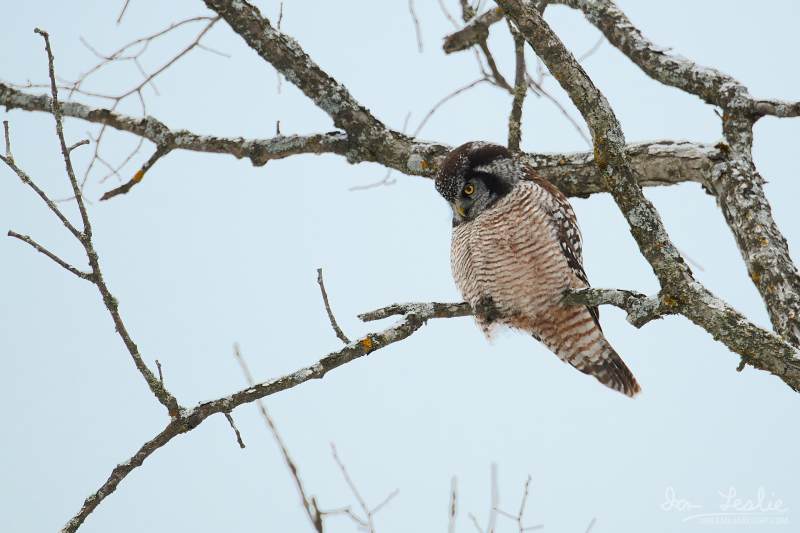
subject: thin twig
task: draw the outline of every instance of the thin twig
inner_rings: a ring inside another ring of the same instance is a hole
[[[71,152],[70,153],[75,149],[81,146],[90,144],[90,143],[89,139],[85,139],[78,141],[70,146],[68,148],[68,152]]]
[[[339,326],[331,309],[326,289],[325,288],[323,277],[322,268],[317,268],[317,280],[321,293],[326,312],[332,327],[336,335],[345,345],[350,344],[350,340],[343,332]]]
[[[513,94],[514,90],[499,70],[495,60],[489,48],[486,40],[484,40],[479,43],[479,47],[481,50],[492,74],[493,82],[498,86],[510,93]]]
[[[497,509],[499,505],[499,499],[498,472],[497,463],[491,463],[491,499],[488,523],[487,524],[487,533],[495,533],[497,517]]]
[[[388,167],[386,173],[381,180],[363,185],[352,186],[347,190],[352,191],[361,191],[383,186],[387,186],[394,185],[397,180],[393,178],[392,179],[393,169]],[[411,112],[408,112],[405,117],[401,131],[401,133],[405,134],[407,130],[409,120],[411,116]]]
[[[298,468],[290,455],[286,446],[275,424],[264,403],[261,399],[257,399],[256,404],[263,420],[272,435],[280,450],[283,458],[289,470],[299,494],[304,509],[312,525],[318,533],[323,533],[322,517],[318,510],[314,499],[307,496],[303,483],[299,475]],[[235,342],[233,350],[234,356],[240,366],[246,381],[250,387],[253,387],[256,383],[250,370],[241,352],[239,344]]]
[[[448,533],[455,533],[456,529],[457,505],[457,479],[454,475],[451,479],[451,488],[450,495],[449,510]]]
[[[131,96],[136,95],[140,103],[142,117],[146,117],[147,111],[142,90],[148,85],[158,92],[154,82],[157,77],[196,47],[224,56],[226,55],[202,45],[201,41],[219,19],[219,17],[195,16],[171,24],[167,27],[146,36],[135,39],[109,54],[103,54],[81,37],[81,43],[101,60],[87,71],[80,75],[77,80],[65,84],[59,87],[69,91],[69,97],[76,93],[110,101],[109,109],[114,112],[124,100]],[[152,42],[185,25],[206,20],[207,23],[189,44],[178,52],[152,73],[145,72],[139,60]],[[117,62],[131,62],[140,73],[142,78],[138,84],[116,95],[87,91],[82,88],[87,79],[109,65]],[[101,147],[107,128],[102,125],[96,138],[94,152],[84,172],[80,184],[83,189],[92,170],[100,159]],[[122,163],[111,171],[115,174],[122,168],[136,155],[141,147],[141,140],[128,154]],[[118,20],[121,20],[128,5],[126,1]],[[29,83],[29,87],[38,86]],[[104,181],[108,174],[99,181]]]
[[[330,443],[333,457],[339,468],[347,484],[367,518],[368,526],[370,531],[374,531],[374,525],[371,519],[370,510],[349,474],[345,466],[339,457],[335,445]]]
[[[461,87],[450,93],[435,104],[428,112],[412,134],[413,137],[417,137],[427,122],[441,106],[451,99],[481,83],[489,81],[486,77],[482,77]]]
[[[75,175],[68,148],[64,137],[63,130],[61,106],[59,102],[54,65],[54,59],[48,33],[38,28],[34,31],[43,37],[48,60],[48,68],[51,85],[51,97],[52,113],[55,120],[56,129],[66,170],[83,223],[83,232],[78,232],[43,193],[28,178],[27,183],[38,192],[67,227],[71,229],[85,250],[91,270],[91,279],[98,289],[105,305],[115,325],[116,330],[126,347],[140,373],[147,383],[151,391],[166,408],[171,416],[177,417],[181,409],[176,399],[158,380],[144,362],[135,343],[130,336],[119,312],[117,300],[109,290],[104,280],[99,264],[99,260],[92,241],[92,229],[83,197]]]
[[[414,4],[414,0],[408,0],[408,7],[414,26],[417,44],[418,50],[419,53],[423,53],[423,44],[421,32],[420,23],[416,13]]]
[[[101,196],[100,200],[103,201],[107,200],[118,195],[125,194],[130,191],[132,187],[141,182],[146,172],[161,158],[171,152],[173,148],[170,146],[163,145],[158,147],[154,153],[134,175],[129,181],[120,186],[108,191]]]
[[[284,4],[282,0],[279,4],[279,12],[276,25],[276,28],[280,31],[283,18],[283,14]],[[280,72],[276,69],[276,82],[277,86],[276,89],[278,94],[281,94],[282,88],[282,76]]]
[[[395,489],[389,494],[384,499],[384,500],[375,506],[370,510],[370,514],[373,515],[377,514],[381,510],[393,500],[399,493],[399,489]]]
[[[509,21],[508,26],[514,40],[515,56],[515,83],[513,93],[513,99],[511,112],[509,118],[508,149],[514,153],[520,150],[522,123],[522,115],[524,100],[527,93],[525,57],[525,40],[513,26]]]
[[[531,481],[531,477],[530,474],[527,478],[523,488],[523,493],[519,509],[516,515],[504,511],[497,508],[497,512],[501,515],[513,520],[517,523],[518,533],[522,533],[526,531],[531,531],[543,528],[543,525],[525,526],[524,523],[524,518],[529,492],[529,488]]]
[[[391,492],[381,503],[370,509],[358,490],[355,484],[349,474],[344,464],[339,457],[335,445],[331,443],[332,454],[345,480],[360,506],[366,518],[366,520],[360,522],[366,522],[366,529],[371,533],[375,532],[374,519],[374,515],[387,505],[399,492],[397,489]],[[359,521],[351,511],[349,514],[354,520]]]
[[[237,442],[241,449],[243,449],[246,447],[242,439],[239,429],[238,429],[230,412],[225,412],[224,414],[229,424],[235,433],[236,438]]]
[[[91,273],[84,272],[69,264],[39,244],[30,237],[29,236],[20,234],[13,231],[9,230],[7,234],[9,236],[17,239],[30,245],[37,251],[43,254],[68,271],[78,277],[89,281],[93,281],[93,277]]]
[[[125,14],[130,2],[130,0],[125,0],[124,4],[116,20],[116,23],[118,26],[121,22]]]
[[[592,145],[591,140],[581,125],[569,112],[564,105],[551,94],[543,88],[541,84],[533,79],[532,77],[528,77],[528,84],[535,93],[543,96],[554,105],[569,122],[584,141],[591,147]]]
[[[474,514],[470,513],[469,512],[468,516],[478,533],[485,533],[484,531],[479,524],[479,523],[477,519]]]
[[[9,128],[9,124],[7,120],[4,120],[3,123],[4,130],[5,152],[5,156],[9,161],[13,162],[13,156],[11,150],[11,145]]]

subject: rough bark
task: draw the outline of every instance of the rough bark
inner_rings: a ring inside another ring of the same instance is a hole
[[[117,130],[137,135],[165,148],[232,155],[237,158],[249,158],[254,166],[261,166],[270,161],[301,154],[334,154],[345,156],[350,163],[375,162],[409,175],[433,177],[445,155],[452,147],[446,144],[405,138],[395,143],[390,151],[364,152],[345,132],[337,131],[312,135],[283,135],[263,139],[233,138],[199,134],[186,130],[173,130],[155,117],[138,118],[100,108],[93,108],[77,102],[61,103],[63,115],[111,127]],[[713,146],[685,141],[664,140],[627,145],[627,150],[641,180],[641,184],[646,186],[669,185],[684,182],[705,184],[711,170],[721,157],[719,149]],[[593,160],[592,151],[560,154],[526,154],[529,163],[544,177],[550,180],[566,194],[572,196],[586,196],[607,190]],[[50,96],[29,94],[0,83],[0,104],[9,109],[50,112]]]
[[[695,281],[690,270],[669,238],[658,213],[650,202],[644,197],[626,153],[624,135],[609,103],[531,3],[518,0],[496,0],[568,94],[590,127],[595,147],[595,160],[605,179],[610,192],[628,222],[631,232],[643,255],[649,262],[661,286],[660,302],[664,308],[682,314],[706,330],[753,366],[772,372],[795,390],[800,389],[800,352],[775,334],[762,330]]]

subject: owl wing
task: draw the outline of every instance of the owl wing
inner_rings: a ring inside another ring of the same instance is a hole
[[[548,214],[555,227],[556,234],[561,250],[567,261],[568,266],[574,275],[585,287],[589,287],[589,281],[582,264],[582,238],[575,214],[570,203],[563,193],[551,183],[537,174],[532,169],[526,168],[529,179],[538,185],[549,194],[549,201],[547,205]],[[599,328],[599,309],[595,306],[586,306]]]

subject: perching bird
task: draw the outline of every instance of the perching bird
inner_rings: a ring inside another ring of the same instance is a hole
[[[496,325],[503,325],[529,332],[563,360],[609,387],[630,396],[640,392],[640,387],[632,373],[605,338],[600,326],[596,307],[566,305],[561,302],[566,290],[590,287],[582,263],[581,237],[574,212],[566,197],[555,187],[502,146],[480,142],[469,142],[447,154],[436,180],[436,189],[451,205],[453,213],[451,267],[456,283],[464,298],[473,308],[477,323],[488,337]]]

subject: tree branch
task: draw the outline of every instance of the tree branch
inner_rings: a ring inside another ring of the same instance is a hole
[[[503,13],[501,8],[491,9],[479,16],[474,18],[462,28],[444,38],[443,49],[446,54],[450,54],[459,51],[465,50],[486,40],[489,35],[489,27],[493,24],[503,19]]]
[[[317,272],[317,282],[320,288],[321,294],[326,312],[328,316],[331,326],[335,334],[344,344],[348,344],[351,342],[347,336],[343,333],[336,320],[330,305],[326,289],[324,283],[322,269],[318,267]]]
[[[151,391],[173,417],[178,415],[180,407],[175,399],[145,364],[135,344],[130,336],[118,311],[118,302],[106,285],[99,264],[99,260],[92,241],[92,229],[84,201],[71,162],[70,149],[64,139],[61,108],[58,98],[53,56],[47,32],[37,28],[35,32],[43,37],[47,55],[51,89],[51,109],[55,122],[56,133],[60,144],[65,167],[83,223],[83,230],[79,231],[71,225],[51,200],[20,170],[18,171],[15,164],[6,158],[1,159],[16,172],[20,179],[37,193],[79,241],[84,249],[91,269],[88,279],[96,285],[115,325],[116,330],[123,341],[137,368],[147,383]]]
[[[756,367],[772,372],[795,390],[800,390],[800,352],[773,333],[760,329],[694,280],[689,269],[670,240],[655,208],[644,196],[625,152],[625,139],[618,121],[606,99],[594,85],[572,54],[568,51],[531,3],[518,0],[497,0],[537,54],[566,91],[588,124],[594,141],[595,159],[612,195],[626,219],[640,250],[652,267],[662,287],[661,300],[670,308],[682,314],[700,326]]]
[[[524,100],[527,93],[525,54],[525,40],[509,22],[509,27],[514,41],[515,55],[515,76],[512,107],[509,119],[508,149],[515,152],[520,151],[521,136],[522,130],[522,115]]]
[[[638,328],[653,320],[673,312],[662,303],[658,296],[649,297],[643,294],[628,290],[588,288],[568,292],[564,297],[563,302],[569,305],[585,305],[590,306],[613,305],[627,312],[627,321]]]
[[[9,236],[17,239],[30,245],[37,251],[46,256],[65,269],[78,277],[89,281],[93,280],[91,273],[84,272],[79,270],[51,252],[39,244],[27,235],[23,235],[13,231],[9,230],[7,234]]]
[[[751,97],[747,87],[734,78],[715,69],[701,66],[690,60],[670,53],[648,40],[611,0],[555,0],[561,3],[582,11],[590,22],[602,32],[608,40],[653,79],[697,96],[706,102],[723,108],[723,133],[727,144],[722,146],[724,158],[713,168],[707,185],[715,193],[726,221],[734,236],[750,276],[766,305],[774,330],[795,346],[800,347],[800,275],[791,258],[786,240],[775,222],[758,173],[752,159],[753,123],[762,116],[768,114],[781,117],[800,116],[800,102],[793,103],[767,100],[757,100]]]
[[[178,435],[191,431],[212,415],[229,413],[237,407],[297,386],[313,379],[321,379],[330,371],[354,360],[365,356],[407,338],[423,326],[429,319],[447,316],[437,304],[416,304],[398,323],[381,331],[369,334],[363,338],[325,356],[313,364],[286,375],[254,385],[230,395],[202,403],[193,408],[182,410],[180,416],[174,419],[157,435],[141,447],[131,458],[115,467],[106,481],[99,489],[87,498],[79,511],[62,529],[62,533],[73,533],[105,498],[114,492],[121,481],[154,452],[165,445]],[[364,315],[375,315],[378,310]]]
[[[93,108],[74,102],[67,102],[62,105],[64,115],[104,125],[145,138],[159,146],[171,146],[175,149],[232,155],[237,158],[249,158],[254,166],[261,166],[274,159],[280,159],[301,154],[335,154],[345,156],[351,163],[376,162],[409,175],[433,177],[446,153],[452,148],[448,145],[411,139],[392,153],[367,154],[350,148],[354,141],[344,132],[334,132],[304,136],[292,135],[261,139],[232,138],[198,134],[187,130],[170,130],[162,121],[150,116],[140,119],[103,109]],[[713,166],[724,157],[718,147],[684,141],[665,140],[627,145],[626,150],[643,186],[669,185],[688,181],[705,184]],[[569,196],[586,196],[607,190],[600,173],[594,163],[592,151],[560,154],[526,154],[527,162],[541,174]],[[0,105],[31,111],[50,112],[50,98],[44,95],[30,95],[0,83]]]

